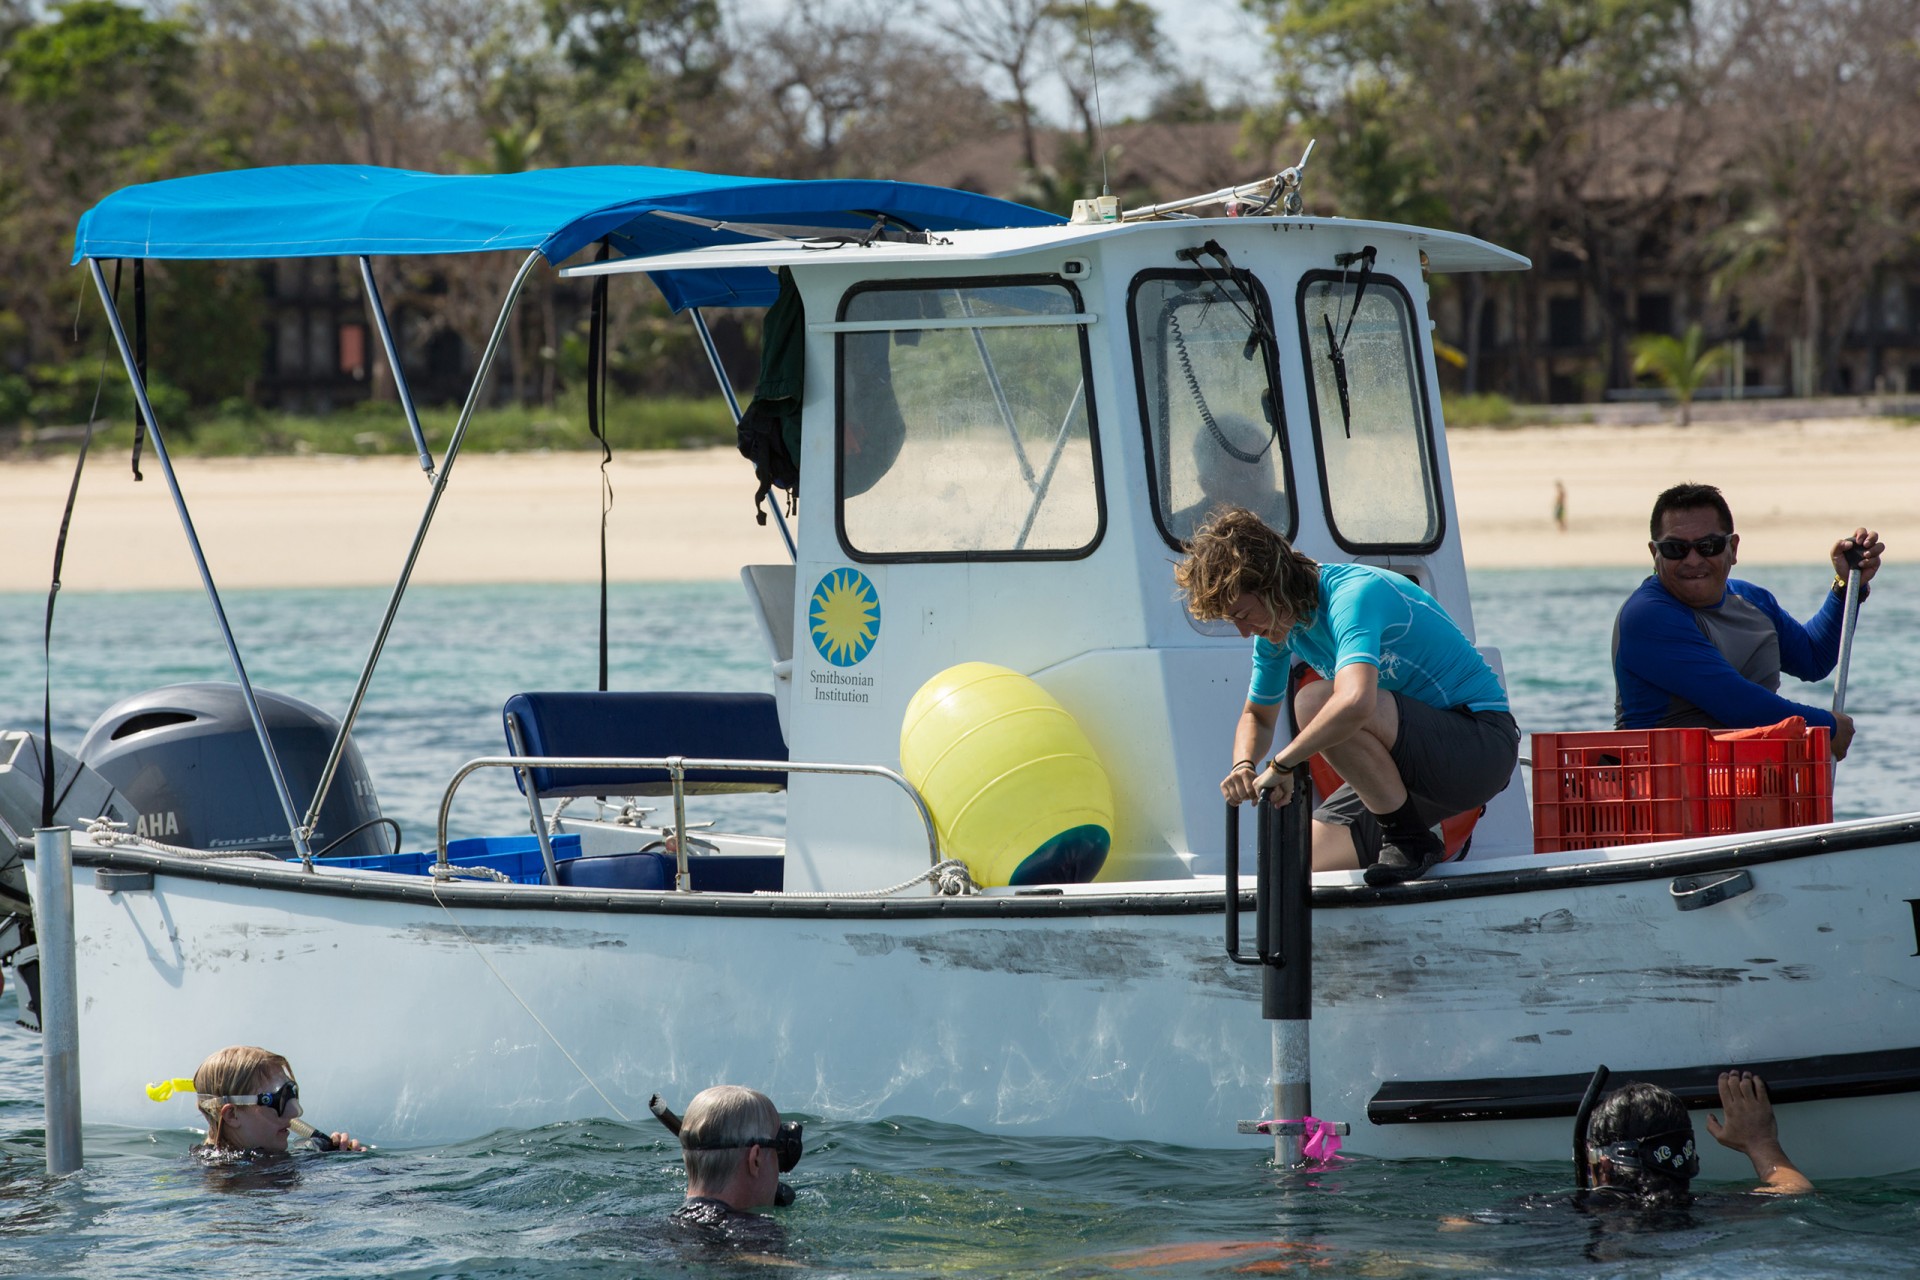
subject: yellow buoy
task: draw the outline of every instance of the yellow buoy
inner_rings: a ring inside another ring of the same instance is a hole
[[[980,886],[1088,883],[1100,869],[1110,849],[1114,807],[1110,782],[1088,738],[1073,717],[1034,680],[1004,667],[973,661],[952,667],[929,679],[911,699],[902,724],[900,752],[904,775],[919,790],[935,820],[947,856],[963,859]]]

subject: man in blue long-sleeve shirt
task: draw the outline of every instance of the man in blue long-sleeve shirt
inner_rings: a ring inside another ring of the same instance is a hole
[[[1849,550],[1859,549],[1863,600],[1885,549],[1877,534],[1863,527],[1834,544],[1831,555],[1837,578],[1821,608],[1805,625],[1793,619],[1763,587],[1729,577],[1740,545],[1730,510],[1717,487],[1683,483],[1658,495],[1650,522],[1655,572],[1628,599],[1617,616],[1613,644],[1617,728],[1687,727],[1740,728],[1768,725],[1796,714],[1831,730],[1834,758],[1844,758],[1853,734],[1852,717],[1784,699],[1777,693],[1781,671],[1805,680],[1823,679],[1837,663]]]

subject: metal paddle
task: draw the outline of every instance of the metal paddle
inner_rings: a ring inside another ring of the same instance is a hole
[[[1862,580],[1859,564],[1866,553],[1850,539],[1844,554],[1849,566],[1846,582],[1840,647],[1832,709],[1836,715],[1843,714],[1852,642],[1856,629]]]

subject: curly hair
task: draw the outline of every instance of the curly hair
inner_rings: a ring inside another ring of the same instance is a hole
[[[1244,507],[1218,508],[1194,533],[1188,544],[1189,555],[1175,567],[1175,581],[1194,617],[1200,620],[1230,620],[1233,606],[1243,593],[1254,596],[1275,616],[1287,615],[1301,625],[1309,625],[1319,604],[1319,563],[1293,549],[1285,538]]]
[[[1592,1113],[1587,1136],[1588,1148],[1596,1150],[1617,1142],[1633,1142],[1661,1134],[1692,1130],[1686,1107],[1674,1093],[1657,1085],[1637,1081],[1608,1093]],[[1611,1185],[1648,1202],[1683,1201],[1688,1196],[1689,1180],[1663,1169],[1633,1169],[1617,1166],[1610,1173]]]
[[[289,1081],[295,1078],[286,1057],[255,1046],[235,1045],[216,1051],[200,1064],[193,1078],[198,1107],[208,1122],[206,1145],[215,1148],[227,1145],[222,1129],[220,1098],[255,1092],[273,1070],[278,1069]]]

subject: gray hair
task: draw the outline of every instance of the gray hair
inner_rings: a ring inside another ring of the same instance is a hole
[[[766,1095],[740,1085],[717,1085],[704,1090],[693,1099],[684,1115],[681,1132],[684,1160],[690,1184],[712,1186],[727,1182],[744,1156],[747,1144],[769,1142],[775,1135],[780,1122],[778,1110]]]

